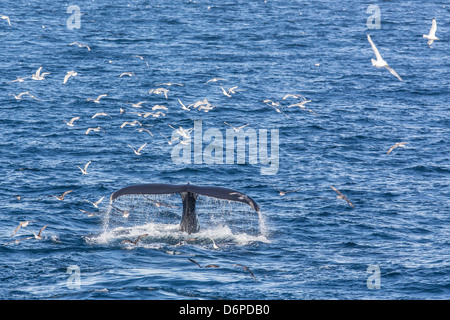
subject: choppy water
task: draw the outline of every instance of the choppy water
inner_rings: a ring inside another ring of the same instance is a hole
[[[79,1],[2,1],[1,13],[10,17],[11,28],[6,20],[0,20],[0,125],[2,136],[0,143],[0,243],[31,236],[46,224],[42,241],[32,239],[0,247],[0,299],[446,299],[450,298],[449,155],[449,5],[441,1],[377,1],[381,14],[381,30],[366,27],[368,1]],[[138,183],[187,183],[228,187],[248,194],[261,206],[260,215],[250,212],[233,226],[225,216],[239,210],[218,205],[198,235],[179,233],[176,210],[163,222],[154,220],[158,211],[150,206],[134,224],[125,219],[110,219],[109,194],[128,185]],[[229,130],[223,122],[255,129],[279,130],[279,167],[276,175],[261,175],[262,164],[173,164],[171,156],[172,147],[158,132],[170,137],[173,127],[191,128],[196,120],[202,120],[203,133],[208,129]],[[266,98],[288,104],[283,98],[287,94],[301,94],[312,101],[305,106],[319,115],[297,108],[282,109],[289,118],[262,102]],[[366,37],[369,32],[384,59],[404,78],[401,83],[387,71],[374,68],[369,60],[375,57]],[[178,98],[187,105],[206,98],[217,107],[208,112],[182,110]],[[82,13],[80,29],[67,29],[68,5],[78,5]],[[428,32],[434,16],[438,22],[437,40],[430,49],[421,35]],[[41,65],[49,73],[43,81],[8,82],[34,73]],[[155,104],[166,105],[165,117],[141,117],[130,112],[150,111]],[[380,268],[380,289],[368,289],[369,266]],[[155,136],[135,131],[136,127],[119,128],[124,121],[140,120]],[[160,86],[169,89],[168,98],[147,92],[164,82],[176,82],[185,86]],[[78,266],[80,287],[70,288],[68,266]],[[333,184],[355,205],[354,210],[329,187]],[[223,95],[220,86],[244,89],[229,97]],[[25,96],[20,101],[11,96],[27,90],[41,101]],[[401,140],[410,143],[385,155],[390,147]],[[149,233],[135,246],[121,241],[134,238]],[[34,220],[10,238],[20,221]],[[70,69],[79,73],[63,85],[64,76]],[[284,190],[301,190],[281,197],[272,185]],[[50,197],[72,189],[63,202]],[[95,201],[105,196],[98,210],[83,199]],[[217,264],[221,268],[198,268],[188,257],[202,265]],[[139,157],[127,145],[135,148],[147,142]],[[86,128],[99,126],[103,130],[85,135]],[[68,45],[73,42],[86,43],[91,50]],[[248,265],[257,280],[244,270],[234,264]],[[148,100],[140,110],[127,104]],[[107,94],[98,104],[85,99]],[[77,116],[81,117],[72,128],[64,123]],[[79,169],[92,160],[86,176]],[[100,212],[91,218],[79,209]],[[228,80],[205,84],[213,76]],[[106,112],[111,116],[91,118],[96,112]],[[133,72],[135,77],[118,76],[124,72]],[[214,249],[211,237],[220,248]]]

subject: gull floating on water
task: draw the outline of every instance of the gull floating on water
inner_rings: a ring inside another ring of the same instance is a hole
[[[103,94],[99,95],[96,99],[90,98],[89,98],[85,101],[93,101],[95,103],[99,103],[101,98],[104,97],[109,96],[106,94]]]
[[[8,16],[2,15],[0,15],[1,20],[2,19],[7,20],[7,21],[10,27],[11,25],[10,20]]]
[[[148,144],[146,143],[145,143],[136,150],[130,145],[127,146],[129,147],[133,150],[136,155],[141,155],[141,150]]]
[[[91,51],[90,47],[87,45],[76,42],[74,42],[68,45],[78,45],[78,47],[84,47],[88,49],[88,51]]]
[[[88,174],[87,169],[90,164],[92,161],[90,161],[83,167],[85,168],[82,168],[78,166],[77,166],[81,171],[83,175],[87,175]]]
[[[390,73],[396,77],[401,81],[403,81],[401,77],[397,74],[395,70],[390,67],[387,63],[381,56],[381,55],[375,45],[371,39],[370,35],[368,34],[367,36],[368,40],[371,45],[377,59],[378,60],[371,59],[372,65],[378,68],[382,68],[383,67],[387,69]]]
[[[428,43],[429,47],[435,40],[439,40],[436,36],[435,34],[437,29],[437,25],[436,20],[437,19],[433,18],[432,23],[432,25],[428,35],[423,35],[424,38],[428,39],[427,45]]]
[[[64,84],[66,84],[69,78],[72,76],[74,77],[77,76],[77,72],[73,71],[68,71],[64,78],[63,83]]]
[[[390,148],[387,153],[388,156],[390,152],[391,153],[392,150],[398,147],[402,147],[404,148],[406,143],[407,144],[409,143],[407,142],[401,142],[397,143]]]

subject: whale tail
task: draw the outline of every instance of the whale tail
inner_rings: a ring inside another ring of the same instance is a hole
[[[183,211],[180,226],[180,230],[189,233],[194,233],[199,232],[200,228],[196,211],[196,200],[199,194],[200,195],[244,203],[252,207],[255,211],[259,212],[259,207],[253,199],[246,195],[238,191],[221,187],[207,186],[196,186],[189,183],[184,185],[158,184],[142,184],[129,186],[121,189],[115,192],[111,195],[110,200],[112,201],[123,195],[138,194],[136,195],[153,194],[173,194],[178,193],[181,197],[183,205]]]

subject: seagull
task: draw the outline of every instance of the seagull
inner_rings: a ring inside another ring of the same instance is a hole
[[[146,132],[153,137],[153,135],[150,130],[142,128],[139,128],[135,130],[141,132]]]
[[[164,88],[155,88],[157,89],[153,89],[149,90],[148,94],[153,94],[151,93],[158,94],[164,94],[166,99],[168,99],[167,92],[168,94],[169,90]]]
[[[351,207],[355,208],[355,206],[350,202],[346,196],[341,193],[341,192],[334,187],[333,186],[329,186],[339,195],[337,197],[340,199],[342,199],[348,202],[348,203]]]
[[[233,128],[235,132],[237,132],[241,129],[242,129],[247,126],[249,125],[249,123],[245,125],[239,127],[235,127],[231,125],[224,121],[225,124]]]
[[[31,222],[35,222],[33,221],[24,221],[20,222],[18,227],[15,230],[10,237],[14,236],[21,227],[23,228],[27,226],[29,226],[27,225]]]
[[[144,144],[140,147],[138,148],[140,149],[136,150],[130,145],[128,145],[134,152],[136,155],[141,155],[141,150],[148,144],[146,143]]]
[[[123,243],[127,242],[131,243],[135,245],[137,245],[137,244],[140,240],[142,237],[149,236],[149,234],[142,234],[144,235],[140,235],[136,240],[132,241],[128,239],[123,240],[121,243]]]
[[[97,132],[101,130],[101,127],[99,126],[95,128],[88,128],[85,133],[85,135],[89,134],[90,131],[95,131]]]
[[[123,72],[123,73],[118,76],[121,77],[126,75],[130,77],[135,76],[135,74],[130,72]]]
[[[92,202],[86,199],[83,200],[90,203],[96,208],[98,208],[98,205],[103,201],[104,197],[104,196],[102,197],[98,200],[96,202]]]
[[[200,268],[202,268],[200,264],[194,260],[190,258],[187,258],[188,260],[194,263]]]
[[[437,19],[433,18],[432,23],[432,25],[428,35],[423,35],[423,37],[428,39],[427,45],[428,43],[429,47],[435,40],[439,40],[435,35],[437,29],[437,25],[436,20]]]
[[[388,156],[390,152],[394,149],[398,147],[405,147],[405,144],[408,144],[408,142],[401,142],[397,143],[390,148],[387,153]]]
[[[110,115],[104,112],[98,112],[92,116],[92,120],[93,119],[99,116],[108,116]]]
[[[175,85],[180,86],[185,86],[182,84],[176,83],[166,82],[168,83],[164,83],[156,85],[156,86],[160,86],[164,85],[169,86]]]
[[[275,112],[281,113],[287,117],[287,118],[291,118],[287,115],[279,108],[277,106],[281,107],[281,104],[278,102],[273,102],[272,100],[268,99],[267,99],[263,101],[267,105],[275,109],[277,111]]]
[[[27,95],[31,97],[32,98],[37,99],[35,100],[41,101],[33,95],[30,94],[30,92],[24,92],[20,93],[18,95],[12,94],[9,94],[13,96],[14,96],[16,100],[21,100],[23,95]]]
[[[187,129],[183,129],[180,125],[180,128],[178,129],[175,128],[170,125],[169,126],[169,127],[176,131],[179,135],[185,138],[190,138],[190,134],[194,128]]]
[[[74,42],[68,45],[78,45],[80,47],[85,47],[89,50],[87,51],[91,51],[90,47],[88,45],[77,43],[79,42]]]
[[[390,73],[396,77],[401,81],[403,81],[401,77],[395,72],[395,70],[388,66],[388,65],[386,62],[381,56],[378,50],[375,45],[371,39],[370,35],[368,34],[367,36],[368,40],[371,45],[377,59],[378,60],[371,59],[372,65],[378,68],[385,67]]]
[[[175,138],[171,140],[170,140],[164,135],[160,132],[159,132],[168,142],[169,145],[172,145],[173,141],[174,143],[175,141],[180,139],[180,137]]]
[[[162,105],[156,105],[152,107],[153,112],[155,110],[168,110],[168,108],[166,106]]]
[[[84,175],[88,174],[87,169],[91,162],[90,160],[84,167],[84,169],[78,166],[77,166],[81,171],[83,175]]]
[[[135,120],[132,122],[127,122],[127,121],[123,123],[120,127],[121,129],[127,125],[134,126],[136,126],[138,123],[141,127],[142,125],[139,121]]]
[[[224,95],[228,97],[231,97],[230,92],[225,90],[221,85],[220,88],[221,88]]]
[[[227,80],[222,78],[217,78],[215,77],[211,79],[204,83],[206,84],[210,82],[224,81],[228,81]]]
[[[138,205],[128,210],[123,210],[116,207],[112,205],[111,205],[113,208],[122,213],[124,218],[128,218],[129,215],[131,211],[140,206]]]
[[[65,196],[69,193],[70,193],[74,190],[70,190],[65,192],[61,195],[59,196],[51,196],[49,197],[54,197],[61,201],[63,201]]]
[[[204,268],[219,268],[219,266],[214,264],[208,264],[210,265],[206,265]],[[196,264],[199,268],[203,268],[200,264],[194,260],[190,258],[186,258],[190,261]]]
[[[155,113],[149,112],[147,112],[143,114],[143,118],[146,118],[151,115],[156,118],[160,117],[161,115],[164,116],[166,115],[163,112],[159,111]]]
[[[273,187],[277,190],[279,191],[279,195],[282,196],[286,195],[285,194],[299,191],[300,189],[293,190],[289,191],[282,191],[275,186],[272,185],[272,187]]]
[[[29,77],[20,78],[22,77],[17,77],[17,79],[9,82],[7,83],[18,82],[25,82],[23,81],[31,76],[27,76]]]
[[[310,112],[315,114],[315,115],[319,116],[319,114],[318,114],[312,110],[310,109],[305,108],[304,105],[306,103],[308,103],[312,101],[310,100],[304,100],[306,101],[302,101],[298,103],[287,106],[287,108],[295,107],[297,106],[302,109]]]
[[[298,99],[302,98],[304,100],[308,100],[303,96],[301,95],[287,94],[281,99],[284,100],[291,97],[294,98]]]
[[[140,108],[142,107],[141,104],[148,102],[146,101],[140,101],[142,102],[134,103],[129,103],[133,106],[131,107]]]
[[[99,103],[99,102],[102,97],[106,97],[108,95],[106,94],[103,94],[99,95],[96,99],[90,98],[88,98],[87,101],[93,101],[95,103]]]
[[[77,72],[73,71],[68,71],[64,78],[63,84],[66,84],[69,78],[72,76],[74,77],[77,76]]]
[[[68,122],[65,123],[70,126],[74,126],[74,121],[78,120],[79,119],[81,118],[79,117],[74,117]]]
[[[89,218],[90,217],[97,215],[99,213],[84,211],[86,210],[79,209],[80,211],[87,214]]]
[[[46,225],[43,227],[42,227],[37,235],[33,232],[34,236],[34,238],[39,240],[43,238],[42,237],[41,234],[43,230],[48,226]]]
[[[2,19],[7,20],[7,21],[10,27],[11,25],[10,20],[8,16],[2,15],[0,15],[1,20]]]
[[[189,111],[190,110],[189,107],[187,107],[182,103],[180,99],[178,99],[178,101],[181,105],[183,110],[185,110]]]
[[[34,80],[43,80],[45,79],[44,76],[51,73],[45,72],[47,73],[42,73],[41,75],[40,71],[41,72],[43,67],[42,66],[34,73],[36,74],[32,74],[31,77]]]
[[[214,250],[215,249],[219,249],[219,248],[216,244],[213,238],[210,237],[211,241],[212,240]]]
[[[145,62],[148,68],[149,68],[149,64],[147,62],[144,58],[144,57],[139,55],[135,55],[133,56],[141,59],[141,60]]]
[[[256,282],[256,279],[253,273],[248,266],[246,266],[238,264],[234,264],[235,266],[242,267],[244,271],[248,271],[251,275]]]

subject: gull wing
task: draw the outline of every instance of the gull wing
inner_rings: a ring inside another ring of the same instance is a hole
[[[436,20],[437,19],[433,18],[432,23],[431,30],[430,28],[429,36],[434,37],[435,37],[436,29],[437,31],[437,25]]]
[[[390,73],[396,77],[401,81],[403,81],[401,77],[397,74],[395,70],[388,66],[386,66],[386,68]]]
[[[383,60],[380,53],[379,52],[375,45],[371,39],[370,35],[368,34],[367,36],[368,40],[371,45],[377,59],[378,60]]]

